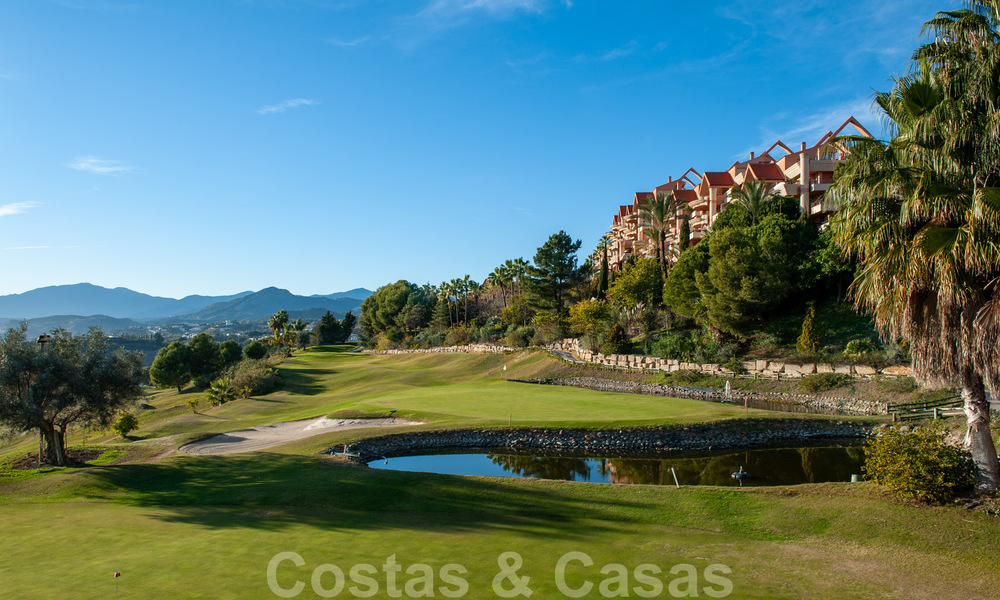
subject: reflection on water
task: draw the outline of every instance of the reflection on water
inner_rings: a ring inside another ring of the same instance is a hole
[[[851,475],[860,473],[864,458],[863,449],[859,446],[847,447],[814,447],[768,450],[756,450],[722,455],[643,458],[591,458],[482,453],[476,454],[445,454],[392,458],[385,462],[377,461],[369,465],[375,468],[462,475],[510,476],[594,482],[673,485],[673,469],[681,485],[740,485],[730,476],[741,467],[753,476],[742,481],[744,485],[784,485],[838,481],[850,481]]]

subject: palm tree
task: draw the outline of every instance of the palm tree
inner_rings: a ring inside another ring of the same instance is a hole
[[[734,186],[731,191],[731,199],[732,205],[742,207],[750,215],[753,226],[757,224],[765,207],[777,197],[773,192],[774,184],[751,179],[745,181],[742,185]]]
[[[453,323],[451,309],[451,296],[453,291],[449,282],[445,281],[440,284],[438,288],[438,299],[445,302],[448,314],[449,322],[449,328]]]
[[[667,233],[675,221],[678,211],[683,207],[683,203],[679,201],[673,193],[666,195],[658,191],[654,196],[648,197],[640,203],[638,217],[640,224],[652,231],[651,237],[655,240],[657,256],[661,269],[661,276],[666,280],[668,259],[667,260],[668,246],[666,242]]]
[[[455,313],[455,323],[459,324],[459,300],[464,294],[464,280],[457,278],[450,280],[450,288],[454,297]]]
[[[519,292],[521,291],[521,284],[523,279],[526,275],[529,264],[524,258],[518,258],[513,260],[507,260],[505,263],[505,267],[509,270],[512,292],[515,290]]]
[[[295,345],[298,341],[300,346],[303,344],[299,343],[303,341],[301,333],[306,330],[309,324],[300,317],[293,322],[287,325],[285,337],[286,339],[286,344],[290,346]]]
[[[990,433],[990,414],[984,386],[1000,391],[1000,189],[998,134],[1000,91],[996,86],[1000,49],[997,33],[999,2],[975,2],[969,10],[941,13],[924,27],[935,33],[935,40],[918,50],[919,70],[896,80],[892,92],[876,94],[875,101],[884,117],[892,139],[886,142],[846,136],[834,141],[849,148],[850,154],[829,193],[842,206],[833,223],[835,238],[848,256],[858,258],[860,267],[851,289],[857,306],[872,313],[883,337],[909,339],[912,350],[914,375],[920,383],[933,387],[960,387],[967,419],[966,444],[972,453],[980,489],[991,491],[1000,486],[1000,465]],[[983,81],[992,78],[992,87]]]
[[[506,265],[500,265],[493,270],[490,274],[487,281],[490,287],[496,287],[500,289],[504,308],[507,308],[507,287],[510,283],[511,276],[510,271]]]
[[[464,314],[464,324],[468,326],[468,299],[472,290],[471,285],[471,276],[467,274],[460,280],[460,288],[463,296]]]
[[[280,334],[284,333],[285,328],[289,321],[289,314],[283,309],[277,312],[269,318],[267,324],[272,331],[276,340],[280,338]]]

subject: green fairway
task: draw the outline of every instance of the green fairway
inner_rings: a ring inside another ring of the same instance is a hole
[[[446,564],[462,565],[467,599],[498,598],[492,586],[502,552],[517,552],[534,598],[569,598],[556,584],[556,563],[568,552],[585,552],[595,564],[571,563],[565,582],[570,591],[592,582],[591,598],[607,597],[616,587],[604,565],[621,563],[629,597],[677,597],[693,583],[700,597],[723,594],[731,581],[731,598],[986,598],[1000,585],[994,559],[985,549],[1000,547],[1000,520],[957,508],[900,504],[870,484],[828,484],[763,489],[650,487],[447,476],[372,470],[318,453],[334,445],[376,433],[373,429],[326,433],[259,453],[225,456],[188,456],[170,452],[180,442],[123,444],[90,466],[40,473],[0,471],[0,530],[5,560],[0,562],[0,590],[5,598],[113,598],[118,570],[121,598],[276,598],[266,579],[269,561],[280,552],[297,553],[305,563],[281,562],[275,574],[282,588],[304,583],[300,598],[316,598],[310,579],[320,565],[335,564],[348,578],[338,598],[363,597],[364,585],[351,590],[350,568],[369,563],[380,589],[373,597],[392,598],[382,566],[393,554],[403,570],[398,575],[402,597],[417,597],[420,569],[407,574],[406,567],[423,563],[432,571],[434,598],[461,590],[441,577]],[[567,366],[538,352],[504,356],[428,355],[391,356],[308,351],[281,364],[285,389],[262,399],[242,400],[191,415],[184,402],[195,393],[157,392],[145,401],[156,408],[143,411],[140,439],[180,433],[180,438],[350,410],[383,414],[390,410],[427,423],[416,428],[467,427],[513,424],[599,427],[697,422],[741,417],[743,408],[684,400],[504,382],[500,377],[506,363],[508,377],[544,377]],[[656,571],[661,590],[640,579]],[[327,571],[318,583],[332,588],[336,578]],[[130,464],[100,464],[123,459]]]
[[[510,419],[515,425],[561,425],[606,426],[622,424],[664,424],[733,418],[745,415],[743,408],[693,400],[598,392],[564,387],[505,382],[502,378],[504,364],[508,365],[507,378],[529,378],[547,369],[560,367],[558,361],[538,352],[501,356],[463,355],[426,355],[382,356],[312,351],[295,355],[281,364],[280,369],[284,383],[282,391],[260,398],[242,400],[209,409],[203,401],[200,414],[190,413],[184,401],[198,392],[163,391],[146,401],[157,409],[142,413],[139,437],[146,438],[178,434],[186,436],[236,430],[283,421],[317,417],[347,408],[384,414],[395,408],[400,416],[434,425],[506,425]]]
[[[735,598],[863,597],[952,598],[987,597],[1000,583],[993,557],[980,550],[1000,545],[1000,525],[995,518],[949,509],[904,506],[888,499],[869,485],[832,484],[768,490],[681,489],[455,477],[386,472],[339,465],[334,460],[268,453],[228,457],[178,457],[159,463],[94,468],[19,483],[2,501],[0,526],[5,558],[0,567],[5,598],[107,598],[113,589],[112,572],[122,571],[123,598],[270,598],[265,572],[270,558],[280,552],[297,552],[307,563],[300,569],[286,562],[279,572],[281,584],[289,588],[297,578],[307,583],[305,598],[316,598],[309,588],[311,570],[327,562],[344,568],[363,563],[379,566],[393,553],[401,564],[426,563],[436,571],[449,562],[464,565],[471,598],[488,598],[500,553],[518,551],[537,598],[562,598],[554,583],[555,561],[568,551],[586,552],[596,563],[591,569],[576,565],[567,583],[582,585],[580,575],[599,583],[601,565],[620,562],[631,570],[643,563],[655,564],[666,573],[676,564],[691,564],[700,572],[713,563],[728,565]]]

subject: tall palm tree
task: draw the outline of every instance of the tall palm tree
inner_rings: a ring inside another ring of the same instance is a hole
[[[757,224],[765,207],[777,197],[773,192],[775,185],[762,181],[751,179],[741,184],[732,188],[731,197],[732,205],[741,207],[749,213],[753,225]]]
[[[452,318],[452,313],[451,309],[452,303],[452,298],[455,293],[455,290],[453,284],[454,280],[451,282],[445,281],[440,284],[439,289],[441,295],[446,303],[446,306],[448,311],[449,327],[451,327],[455,322]]]
[[[466,274],[460,281],[461,292],[463,296],[464,314],[464,324],[468,326],[468,316],[469,308],[468,304],[469,296],[472,291],[471,283],[473,283],[469,274]]]
[[[504,308],[507,308],[507,291],[511,277],[509,268],[505,265],[500,265],[493,270],[490,274],[487,281],[490,287],[495,287],[500,289]]]
[[[858,259],[860,268],[851,289],[857,305],[872,313],[883,336],[911,341],[914,375],[920,383],[933,387],[960,387],[967,419],[966,443],[972,453],[980,490],[996,490],[1000,482],[1000,465],[990,433],[990,414],[984,386],[1000,392],[1000,164],[997,159],[1000,92],[996,83],[1000,52],[997,33],[999,2],[971,2],[969,10],[940,13],[925,26],[936,39],[918,50],[919,70],[896,80],[892,92],[876,94],[875,102],[881,111],[892,139],[886,142],[847,136],[835,141],[847,146],[851,152],[829,193],[842,206],[833,223],[835,237],[847,255]],[[983,82],[992,77],[992,88]]]
[[[658,191],[655,195],[648,197],[640,203],[638,217],[640,224],[652,231],[652,235],[646,234],[655,240],[657,256],[661,270],[661,275],[665,281],[667,276],[668,254],[668,246],[666,242],[667,233],[675,221],[677,213],[684,205],[673,193],[667,194]]]
[[[505,261],[505,267],[509,270],[512,291],[521,291],[521,283],[526,275],[529,264],[525,259],[520,258]]]
[[[464,297],[464,280],[459,278],[455,278],[450,281],[450,288],[454,297],[455,313],[455,323],[459,324],[459,302],[460,298]]]

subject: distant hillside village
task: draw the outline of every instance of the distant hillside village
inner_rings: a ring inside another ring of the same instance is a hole
[[[658,195],[674,197],[677,208],[666,231],[666,245],[676,249],[681,243],[684,221],[688,224],[690,245],[696,244],[704,238],[723,209],[734,202],[734,193],[747,182],[757,182],[769,187],[772,194],[798,198],[801,212],[816,225],[825,224],[837,209],[836,204],[824,196],[834,180],[835,168],[846,158],[846,148],[833,140],[838,136],[854,133],[869,138],[874,137],[852,116],[833,130],[829,131],[810,147],[803,141],[796,152],[779,139],[760,155],[751,152],[747,160],[735,162],[725,171],[698,171],[693,166],[676,179],[668,176],[668,181],[649,192],[636,192],[632,203],[620,206],[612,221],[608,247],[609,267],[616,272],[631,255],[655,258],[657,249],[649,222],[640,218],[643,207]],[[672,252],[668,259],[675,259],[677,254]]]

